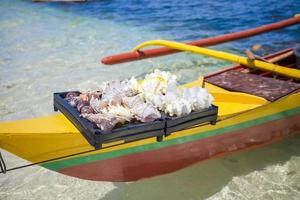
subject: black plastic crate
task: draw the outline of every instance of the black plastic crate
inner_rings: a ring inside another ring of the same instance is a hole
[[[153,137],[157,137],[157,141],[162,141],[164,133],[165,125],[165,120],[161,119],[157,120],[153,122],[145,123],[131,123],[123,126],[119,128],[115,128],[110,131],[103,131],[98,128],[91,122],[84,118],[80,117],[80,113],[67,102],[64,98],[68,92],[64,92],[60,93],[54,93],[54,110],[62,112],[74,125],[87,140],[91,145],[98,149],[102,148],[106,143],[111,143],[115,142],[119,144],[118,142],[123,143],[133,142],[134,141]]]
[[[174,132],[182,130],[197,125],[199,125],[206,122],[210,122],[210,124],[215,125],[217,120],[218,108],[217,106],[213,105],[210,106],[212,107],[203,110],[197,111],[195,111],[187,115],[180,117],[165,117],[165,136],[167,136]]]

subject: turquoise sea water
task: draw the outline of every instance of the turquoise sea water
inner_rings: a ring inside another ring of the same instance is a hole
[[[77,89],[90,80],[100,81],[129,78],[131,76],[142,76],[155,68],[170,71],[178,75],[182,83],[195,79],[199,76],[232,64],[208,58],[184,53],[109,67],[100,64],[99,60],[104,56],[129,50],[141,42],[150,39],[166,39],[180,41],[192,40],[236,31],[281,20],[300,12],[300,2],[296,0],[292,1],[205,1],[166,0],[156,1],[124,1],[102,0],[79,4],[51,3],[33,3],[28,0],[20,1],[0,0],[0,120],[12,120],[52,114],[52,92]],[[92,199],[163,199],[300,199],[300,177],[299,136],[281,143],[253,151],[239,153],[219,159],[204,162],[174,173],[132,183],[114,183],[85,181],[51,172],[37,166],[13,172],[0,176],[0,199],[82,199],[88,197]],[[300,29],[299,25],[251,38],[211,47],[243,55],[244,50],[256,44],[262,44],[262,49],[257,53],[265,54],[300,43]],[[26,162],[5,152],[4,156],[9,167],[18,166]]]

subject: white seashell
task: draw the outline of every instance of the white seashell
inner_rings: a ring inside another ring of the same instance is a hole
[[[103,128],[107,129],[110,125],[109,120],[103,120],[103,118],[112,118],[113,115],[116,119],[113,123],[131,121],[133,117],[143,122],[149,122],[161,117],[159,110],[164,112],[170,116],[183,116],[195,111],[196,111],[210,107],[214,99],[207,91],[208,90],[198,87],[188,88],[178,87],[177,78],[169,72],[161,71],[156,69],[154,72],[146,75],[144,81],[138,82],[133,76],[130,80],[120,81],[117,80],[113,81],[105,82],[99,86],[97,91],[101,91],[102,96],[100,100],[95,98],[91,95],[90,105],[96,113],[102,113],[97,117],[106,123]],[[92,120],[95,120],[95,116],[93,116]]]
[[[163,110],[165,106],[164,101],[164,96],[162,95],[156,94],[152,94],[154,95],[148,95],[150,96],[146,98],[146,102],[151,103],[152,105],[160,110]]]
[[[166,109],[163,111],[167,114],[171,116],[178,116],[178,117],[189,114],[192,110],[191,106],[190,106],[189,102],[182,98],[181,98],[176,101],[171,102],[166,105]]]
[[[129,109],[126,108],[122,106],[111,106],[110,108],[109,106],[108,113],[116,115],[120,122],[123,124],[127,121],[128,122],[132,120],[133,116]]]
[[[151,94],[161,94],[165,87],[166,87],[166,83],[164,83],[157,79],[147,79],[143,80],[141,84],[140,84],[138,88],[138,92],[140,92],[145,97],[150,95]]]
[[[82,118],[83,117],[96,124],[98,128],[100,128],[102,130],[112,130],[118,122],[118,120],[116,116],[114,115],[109,113],[103,114],[97,113],[99,114],[82,114]]]
[[[130,88],[132,88],[136,93],[138,90],[138,81],[134,78],[136,77],[131,77],[131,79],[129,79],[128,83]]]
[[[165,108],[164,112],[170,116],[174,116],[175,115],[174,112],[173,104],[167,104],[166,108]]]
[[[145,78],[142,82],[138,87],[138,92],[142,93],[144,98],[151,95],[152,94],[165,94],[168,86],[171,83],[176,83],[176,76],[171,74],[170,72],[166,72],[156,69],[153,73],[147,74]]]
[[[214,99],[207,91],[206,89],[197,87],[192,87],[194,88],[187,88],[185,89],[183,97],[190,102],[191,105],[193,110],[195,111],[203,109],[208,108],[210,107]]]
[[[161,115],[159,111],[152,105],[148,103],[145,103],[143,99],[139,96],[135,96],[133,97],[124,97],[123,100],[123,104],[129,108],[130,110],[134,115],[136,119],[141,121],[142,122],[151,122],[155,120],[156,119],[161,118]]]
[[[108,106],[108,101],[102,100],[97,99],[97,98],[92,97],[90,101],[90,105],[95,112],[98,113],[102,113]]]
[[[102,86],[103,91],[102,98],[107,100],[111,100],[113,97],[119,99],[120,99],[125,96],[133,96],[137,93],[136,92],[131,83],[130,84],[127,80],[123,81],[113,80],[115,81],[111,81],[103,83]]]

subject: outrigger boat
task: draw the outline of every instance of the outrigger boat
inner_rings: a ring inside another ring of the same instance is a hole
[[[259,59],[252,55],[245,57],[171,41],[156,40],[143,43],[136,48],[135,52],[141,53],[140,49],[146,46],[155,45],[165,46],[180,51],[188,51],[194,53],[201,54],[235,62],[241,64],[205,76],[184,85],[186,87],[200,86],[206,88],[215,98],[214,104],[218,107],[218,119],[216,124],[205,123],[175,132],[163,138],[162,142],[157,142],[155,138],[149,138],[126,143],[119,141],[103,144],[101,149],[96,149],[82,136],[78,130],[64,115],[60,114],[38,118],[0,123],[0,147],[34,164],[39,164],[48,169],[67,175],[89,180],[102,181],[134,181],[175,171],[204,160],[240,150],[257,147],[278,141],[295,134],[300,133],[300,71],[296,65],[296,58],[292,49],[287,49]]]

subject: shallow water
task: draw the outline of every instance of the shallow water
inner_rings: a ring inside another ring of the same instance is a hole
[[[100,64],[99,59],[110,54],[129,50],[142,41],[160,38],[181,41],[198,39],[257,26],[287,18],[300,11],[298,0],[281,2],[275,1],[249,1],[245,2],[237,1],[177,1],[164,0],[160,1],[92,1],[84,4],[42,3],[35,4],[30,1],[18,1],[0,0],[0,120],[11,120],[52,114],[52,92],[77,89],[88,80],[102,81],[114,79],[123,79],[132,76],[140,76],[156,68],[170,71],[178,75],[183,83],[230,64],[225,62],[184,53],[109,67]],[[164,198],[171,199],[299,199],[300,158],[299,149],[300,138],[296,137],[282,143],[253,151],[239,153],[219,159],[204,162],[174,173],[132,183],[120,184],[105,182],[92,182],[69,177],[46,170],[37,166],[8,173],[7,175],[0,175],[0,199],[84,199],[87,195],[92,199],[140,199],[142,194],[144,199]],[[255,44],[262,44],[263,48],[257,53],[264,54],[294,45],[300,41],[300,26],[292,27],[255,37],[212,47],[242,54],[243,50]],[[26,162],[5,152],[4,157],[9,167],[18,166]]]
[[[153,199],[206,199],[210,200],[223,199],[299,199],[300,195],[300,151],[298,147],[300,143],[300,136],[290,139],[278,144],[274,144],[264,148],[232,154],[223,158],[205,161],[171,174],[144,180],[129,184],[115,184],[116,188],[103,199],[121,199],[126,196],[126,199],[135,200],[141,199],[142,194],[144,200]]]

